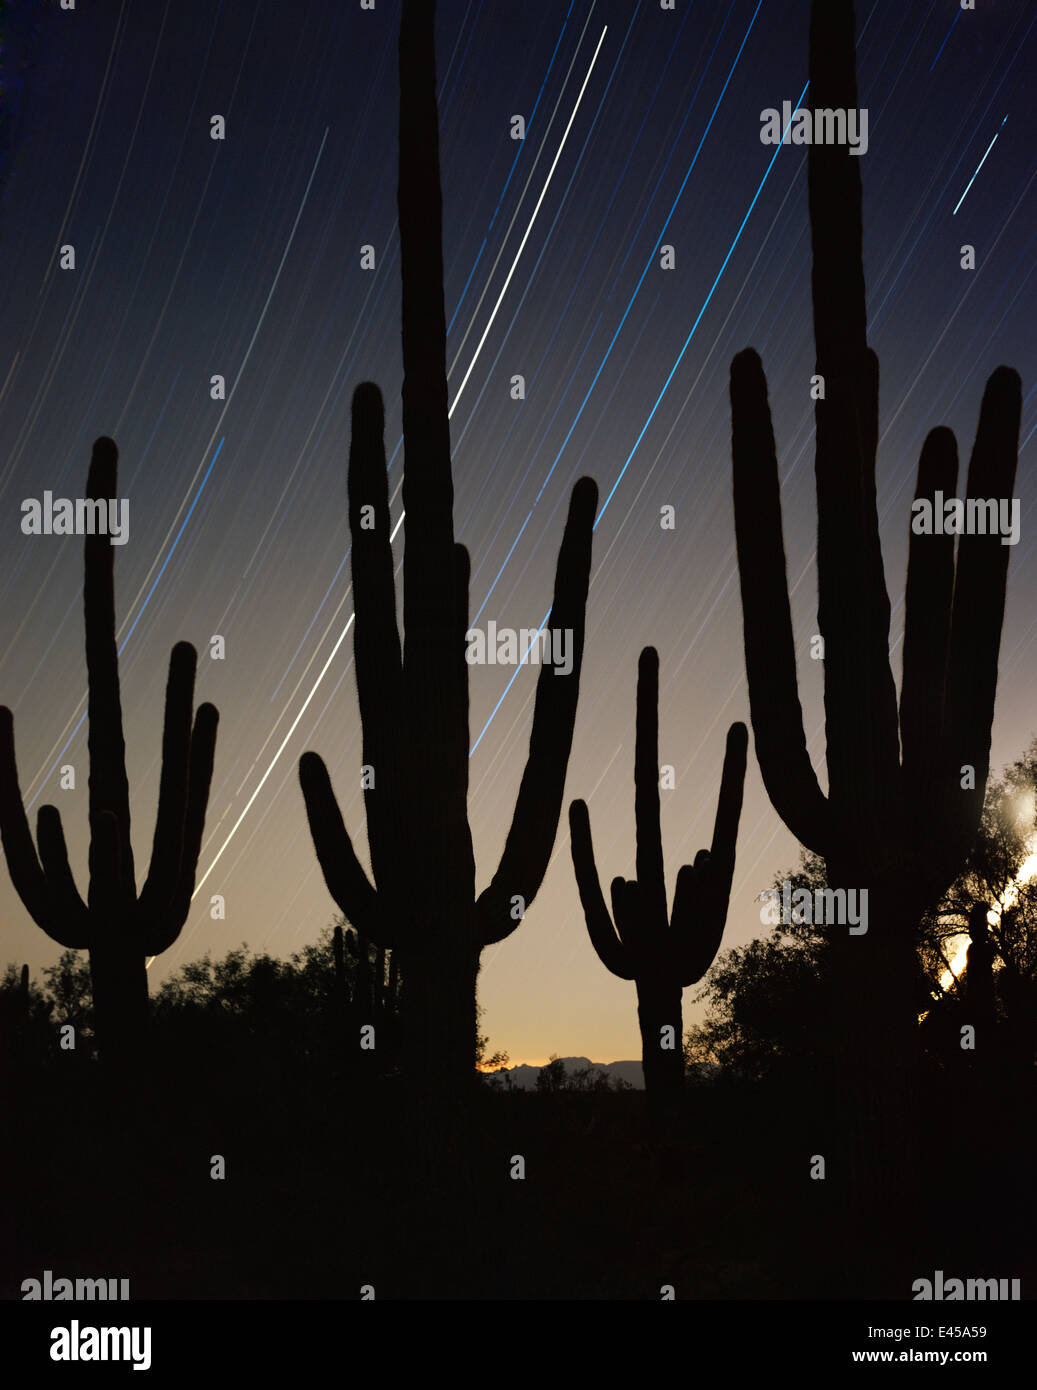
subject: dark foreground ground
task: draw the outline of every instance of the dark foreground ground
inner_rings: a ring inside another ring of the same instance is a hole
[[[332,1072],[302,1060],[243,1071],[240,1058],[178,1069],[176,1056],[165,1056],[131,1098],[120,1101],[101,1091],[95,1064],[14,1076],[5,1103],[2,1297],[19,1298],[26,1277],[128,1277],[133,1299],[356,1299],[366,1284],[384,1298],[660,1299],[664,1284],[680,1299],[912,1298],[911,1281],[928,1277],[1020,1278],[1025,1299],[1037,1288],[1032,1085],[974,1088],[941,1074],[927,1083],[916,1194],[908,1213],[895,1205],[902,1174],[882,1175],[865,1203],[852,1181],[858,1165],[840,1135],[839,1092],[809,1077],[690,1086],[678,1109],[653,1117],[643,1093],[480,1093],[461,1111],[411,1105],[396,1081]],[[825,1157],[825,1180],[810,1178],[815,1154]],[[215,1154],[224,1158],[225,1178],[211,1177]]]

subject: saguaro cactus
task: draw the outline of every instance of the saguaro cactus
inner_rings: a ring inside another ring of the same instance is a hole
[[[648,646],[640,654],[638,673],[635,762],[636,880],[613,879],[611,886],[614,926],[606,906],[595,865],[588,810],[582,799],[571,802],[569,814],[573,863],[589,935],[601,961],[613,974],[636,983],[646,1091],[657,1094],[677,1091],[683,1082],[681,991],[702,978],[717,954],[723,936],[732,879],[746,765],[747,731],[742,723],[733,724],[728,733],[711,850],[699,850],[693,865],[684,865],[678,872],[671,916],[668,920],[660,821],[658,749],[658,654]]]
[[[756,751],[766,789],[778,814],[801,843],[824,858],[829,886],[868,892],[868,932],[852,936],[836,924],[829,998],[842,1045],[838,1075],[846,1116],[847,1214],[872,1271],[859,1277],[874,1296],[890,1296],[913,1266],[910,1226],[921,1200],[917,1086],[917,930],[923,914],[963,869],[981,817],[986,784],[1009,551],[996,533],[954,535],[910,534],[900,711],[889,658],[890,604],[885,584],[877,519],[878,361],[866,342],[866,302],[862,252],[861,161],[845,145],[814,143],[807,149],[816,373],[824,382],[824,396],[816,401],[818,629],[824,644],[824,695],[828,791],[823,794],[810,761],[799,699],[784,551],[777,461],[763,368],[755,351],[743,351],[730,366],[735,526],[743,612],[746,669]],[[967,480],[967,498],[1011,498],[1015,478],[1022,389],[1016,372],[1000,366],[986,384]],[[856,110],[855,23],[852,0],[815,0],[811,14],[809,77],[814,110]],[[937,508],[937,493],[953,498],[957,480],[956,443],[948,428],[930,431],[921,452],[915,497]]]
[[[332,897],[361,935],[399,955],[409,1065],[432,1080],[463,1085],[474,1079],[476,1032],[475,987],[481,949],[510,935],[541,885],[556,835],[578,696],[597,486],[581,478],[573,490],[558,563],[550,625],[573,632],[573,671],[563,676],[545,664],[538,681],[529,753],[501,862],[489,886],[476,900],[474,856],[467,812],[469,738],[466,639],[470,568],[466,549],[454,543],[445,343],[439,162],[433,39],[434,5],[427,0],[404,0],[400,40],[400,135],[399,218],[403,291],[403,424],[405,447],[403,496],[406,518],[403,651],[396,620],[381,394],[367,382],[354,391],[348,481],[355,615],[354,647],[365,764],[374,769],[374,784],[364,787],[374,887],[356,857],[321,758],[304,753],[299,772],[314,844]]]
[[[332,947],[337,992],[341,1001],[368,1011],[367,1021],[394,1014],[397,1006],[397,992],[399,977],[398,964],[393,953],[381,945],[376,946],[373,970],[370,959],[370,944],[353,929],[351,939],[352,949],[355,953],[355,961],[352,966],[352,984],[348,980],[345,947],[346,935],[342,924],[337,924],[333,930]]]
[[[48,804],[40,808],[37,821],[38,856],[30,832],[18,783],[12,713],[0,707],[0,831],[12,882],[36,924],[64,948],[89,950],[98,1045],[106,1062],[127,1062],[139,1054],[147,1018],[146,958],[163,952],[176,940],[186,918],[193,889],[212,772],[218,715],[212,704],[201,704],[192,720],[196,649],[180,642],[172,650],[166,691],[159,800],[149,873],[138,897],[135,881],[118,671],[114,599],[114,552],[107,534],[86,537],[84,599],[88,685],[89,817],[90,829],[88,901],[83,903],[72,876],[59,811]],[[117,448],[104,436],[94,443],[86,497],[101,500],[116,496]]]
[[[934,535],[910,535],[900,713],[889,661],[890,604],[885,585],[877,521],[875,469],[878,434],[878,359],[867,346],[861,211],[861,162],[843,145],[811,144],[808,152],[816,371],[824,380],[824,397],[815,403],[818,518],[818,625],[823,640],[828,792],[823,795],[808,754],[799,699],[784,554],[777,460],[762,364],[752,349],[740,353],[731,365],[735,526],[743,608],[745,657],[756,751],[770,800],[792,833],[826,860],[829,884],[869,890],[870,931],[844,947],[853,998],[888,1002],[901,1031],[878,1030],[897,1050],[913,1026],[909,956],[920,915],[961,871],[983,807],[1009,553],[997,534],[960,536]],[[968,498],[1011,498],[1016,468],[1021,392],[1018,374],[1000,366],[987,382],[966,484]],[[857,108],[853,10],[851,0],[826,0],[811,7],[810,90],[814,108]],[[949,429],[932,429],[921,452],[915,498],[953,497],[957,478],[956,444]]]

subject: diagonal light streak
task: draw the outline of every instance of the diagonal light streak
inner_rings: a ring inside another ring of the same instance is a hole
[[[974,173],[952,213],[952,216],[956,214],[984,163],[999,135],[1001,130],[1007,120],[1007,114],[1006,114],[998,130],[995,134]]]
[[[448,413],[448,419],[452,416],[485,343],[530,234],[546,194],[579,108],[607,31],[606,25],[600,37],[565,131],[528,225],[482,336]]]
[[[355,619],[355,612],[350,617],[333,647],[319,675],[266,770],[229,833],[204,874],[198,882],[192,895],[192,901],[212,872],[216,864],[222,856],[269,777],[315,695]]]

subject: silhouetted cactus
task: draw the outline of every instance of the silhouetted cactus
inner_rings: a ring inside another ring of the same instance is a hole
[[[344,927],[339,923],[333,930],[332,945],[337,994],[344,1003],[358,1008],[368,1023],[377,1017],[394,1015],[398,1004],[399,971],[394,952],[389,951],[383,946],[376,946],[373,968],[370,957],[371,944],[352,929],[352,940],[355,957],[352,967],[352,984],[350,984],[346,961]]]
[[[550,625],[573,633],[573,670],[562,677],[545,664],[538,682],[529,754],[503,856],[490,886],[476,899],[472,841],[467,815],[469,738],[467,645],[469,554],[454,542],[443,292],[441,205],[433,39],[434,5],[427,0],[404,0],[400,40],[400,137],[399,216],[402,278],[405,553],[403,616],[407,644],[402,652],[396,620],[381,394],[366,382],[354,391],[348,485],[355,614],[354,652],[363,736],[363,761],[374,769],[375,782],[365,793],[374,888],[353,851],[323,761],[313,752],[302,756],[300,777],[315,847],[332,897],[361,934],[399,955],[410,1064],[428,1077],[464,1084],[475,1080],[476,986],[481,949],[510,935],[536,893],[545,873],[556,833],[577,704],[597,488],[591,479],[580,479],[573,491],[558,564]],[[373,508],[373,530],[362,525],[362,508]]]
[[[816,371],[824,381],[824,397],[816,402],[818,629],[823,640],[828,792],[823,795],[808,754],[798,691],[784,552],[777,460],[762,364],[752,349],[739,353],[731,367],[735,523],[744,621],[745,658],[756,750],[767,792],[783,821],[804,845],[825,858],[830,885],[869,890],[870,932],[846,945],[847,969],[857,995],[898,990],[899,1048],[913,1023],[907,990],[914,929],[923,912],[962,870],[981,815],[987,773],[1009,550],[997,535],[962,535],[956,553],[954,535],[910,535],[900,713],[889,661],[890,606],[883,573],[876,508],[875,459],[879,434],[877,357],[867,346],[862,242],[860,161],[843,145],[814,144],[808,149]],[[1021,390],[1017,373],[1001,366],[987,382],[968,477],[969,498],[1011,498],[1016,466]],[[849,0],[812,5],[809,87],[814,108],[857,107],[853,7]],[[948,428],[931,430],[921,453],[915,497],[954,496],[957,475],[956,443]]]
[[[1009,551],[997,534],[960,536],[910,535],[900,710],[889,659],[889,611],[878,529],[875,462],[879,436],[877,356],[867,347],[861,204],[861,163],[844,144],[811,143],[807,152],[813,259],[812,291],[817,373],[825,388],[815,405],[816,443],[818,630],[823,642],[828,791],[823,795],[810,760],[799,701],[782,529],[778,468],[763,368],[755,351],[742,351],[730,366],[735,525],[743,611],[746,669],[757,758],[772,805],[802,845],[824,857],[830,886],[868,892],[868,932],[854,936],[836,926],[829,996],[842,1039],[841,1084],[850,1128],[845,1138],[852,1222],[873,1269],[860,1268],[860,1287],[875,1296],[899,1287],[913,1265],[906,1224],[920,1202],[917,1006],[915,996],[918,923],[963,868],[979,824],[986,784]],[[987,381],[967,479],[968,498],[1011,498],[1016,467],[1022,388],[1016,372],[1000,366]],[[858,109],[852,0],[815,0],[811,13],[809,76],[813,109]],[[919,464],[916,499],[955,495],[958,457],[952,432],[937,427],[926,437]]]
[[[636,981],[645,1086],[650,1093],[675,1092],[684,1082],[681,991],[701,979],[717,955],[726,921],[746,765],[747,731],[742,723],[733,723],[728,734],[711,851],[699,850],[693,865],[684,865],[677,874],[672,913],[669,922],[660,825],[658,746],[658,654],[648,646],[640,654],[638,673],[635,762],[636,880],[613,879],[611,886],[614,924],[606,906],[595,865],[588,810],[582,799],[571,802],[569,814],[572,857],[588,931],[601,961],[615,976]]]
[[[120,698],[114,600],[114,550],[107,535],[98,533],[86,537],[84,597],[88,683],[90,884],[87,903],[81,899],[72,876],[59,811],[48,804],[40,808],[37,821],[38,856],[30,832],[18,783],[12,713],[0,707],[0,832],[13,885],[38,926],[63,947],[89,951],[97,1034],[102,1056],[111,1063],[129,1063],[139,1056],[147,1021],[146,958],[163,952],[175,941],[186,918],[192,894],[212,771],[218,714],[211,704],[200,705],[191,726],[196,653],[191,644],[179,643],[172,650],[166,691],[159,801],[149,873],[139,896],[136,891]],[[115,444],[104,436],[94,443],[86,494],[91,500],[116,497],[117,451]]]

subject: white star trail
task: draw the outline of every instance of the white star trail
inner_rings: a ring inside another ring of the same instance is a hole
[[[1006,114],[998,130],[989,144],[974,173],[966,187],[953,211],[952,216],[956,215],[973,183],[1000,134],[1000,130],[1004,125],[1008,118]]]

